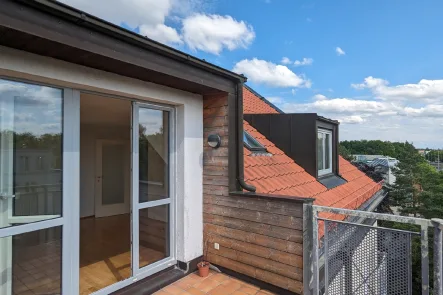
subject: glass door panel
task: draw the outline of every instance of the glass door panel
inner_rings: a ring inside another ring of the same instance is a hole
[[[8,80],[0,79],[0,272],[2,276],[0,283],[0,295],[23,294],[61,294],[61,276],[62,218],[62,194],[63,116],[63,101],[64,91],[61,89]]]
[[[173,157],[173,109],[135,103],[133,115],[133,136],[134,140],[133,163],[133,187],[134,191],[133,198],[133,241],[135,256],[133,261],[136,272],[140,269],[148,270],[158,266],[163,262],[173,259],[173,213],[173,200],[171,192],[171,174],[173,170],[171,166]]]

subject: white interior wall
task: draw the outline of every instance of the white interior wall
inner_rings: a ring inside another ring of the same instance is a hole
[[[95,187],[96,177],[95,173],[96,165],[96,142],[98,139],[119,140],[125,140],[129,143],[130,137],[129,135],[130,131],[129,127],[115,126],[110,125],[108,126],[93,125],[87,124],[81,124],[80,131],[81,136],[80,137],[80,217],[85,217],[95,215]]]
[[[0,76],[11,77],[77,89],[93,91],[132,98],[147,101],[153,101],[177,106],[177,177],[176,181],[177,213],[177,229],[176,233],[177,251],[177,259],[183,261],[189,261],[203,254],[203,217],[202,213],[203,197],[203,101],[202,96],[171,88],[94,69],[5,47],[0,46]],[[80,216],[73,216],[77,220]]]

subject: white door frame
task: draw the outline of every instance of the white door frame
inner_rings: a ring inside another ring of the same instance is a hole
[[[132,123],[132,217],[132,249],[133,253],[132,257],[133,273],[134,276],[147,276],[177,263],[176,246],[175,238],[176,228],[175,222],[176,216],[176,190],[175,186],[176,182],[176,133],[175,129],[176,115],[175,108],[151,103],[133,102]],[[141,108],[152,109],[169,112],[169,176],[169,198],[141,203],[139,201],[139,111]],[[140,269],[139,264],[139,244],[140,240],[139,233],[139,210],[149,208],[169,204],[169,248],[170,256]]]
[[[63,161],[62,168],[62,215],[17,217],[13,216],[9,211],[7,217],[10,221],[19,223],[18,225],[0,228],[0,240],[11,244],[2,255],[9,260],[8,265],[12,266],[12,236],[60,226],[62,227],[62,266],[61,289],[62,294],[78,294],[78,283],[78,275],[74,269],[78,269],[78,254],[79,248],[74,246],[77,239],[78,242],[78,228],[72,220],[76,218],[79,220],[79,168],[80,101],[79,93],[69,88],[65,88],[28,81],[14,79],[0,76],[0,79],[15,82],[27,83],[35,85],[47,86],[63,90],[63,146],[62,157]],[[6,283],[3,288],[0,287],[2,294],[9,294],[12,290],[12,281]],[[12,274],[12,270],[8,269],[6,278],[9,279]],[[12,201],[11,197],[6,197],[9,199],[3,201],[8,202],[8,208]],[[76,207],[76,200],[78,203]]]
[[[137,123],[132,125],[131,140],[132,147],[131,152],[132,156],[131,165],[132,172],[131,176],[131,209],[133,213],[131,226],[132,232],[132,276],[129,278],[93,293],[95,295],[103,295],[108,294],[130,285],[137,281],[141,280],[177,263],[177,250],[175,238],[176,228],[176,159],[177,155],[176,144],[176,115],[175,108],[158,104],[142,103],[131,100],[133,104],[133,116],[132,121]],[[12,240],[11,236],[56,227],[62,226],[62,273],[61,280],[62,294],[79,294],[80,252],[80,91],[75,89],[61,87],[33,81],[0,76],[0,79],[15,81],[63,89],[63,128],[62,205],[62,216],[41,216],[25,217],[33,223],[22,223],[18,225],[4,228],[0,228],[0,239]],[[139,204],[138,184],[138,107],[143,107],[167,111],[169,112],[169,146],[170,150],[169,161],[169,191],[170,197],[167,199]],[[145,267],[139,270],[139,210],[163,204],[170,204],[170,227],[169,231],[170,237],[170,256]],[[102,93],[96,93],[105,96],[110,96]],[[118,97],[122,99],[128,98]]]
[[[128,141],[122,140],[118,140],[96,139],[95,164],[95,190],[94,194],[95,202],[95,217],[101,217],[110,216],[128,213],[130,212],[130,191],[128,186],[130,186],[130,161]],[[124,203],[115,204],[109,205],[102,205],[103,196],[102,191],[103,172],[102,153],[104,144],[120,144],[124,146],[124,151],[127,156],[124,160],[124,166],[123,168],[125,172],[124,177],[124,189],[125,193],[124,198]]]

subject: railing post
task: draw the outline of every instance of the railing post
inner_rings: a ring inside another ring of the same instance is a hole
[[[304,266],[303,271],[303,275],[304,295],[319,295],[318,263],[318,234],[317,217],[318,213],[314,209],[312,203],[304,204],[303,211],[303,264]]]
[[[421,261],[422,283],[422,295],[429,295],[429,245],[428,226],[422,224],[421,229]]]
[[[434,259],[434,290],[433,295],[443,295],[443,219],[431,219],[434,226],[434,247],[433,251]]]

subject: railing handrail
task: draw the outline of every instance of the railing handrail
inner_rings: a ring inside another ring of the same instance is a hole
[[[381,213],[377,213],[364,211],[353,210],[338,208],[328,207],[324,206],[312,205],[314,212],[325,212],[339,214],[372,219],[388,221],[404,223],[430,227],[434,226],[431,220],[421,218],[404,216],[394,215]]]

